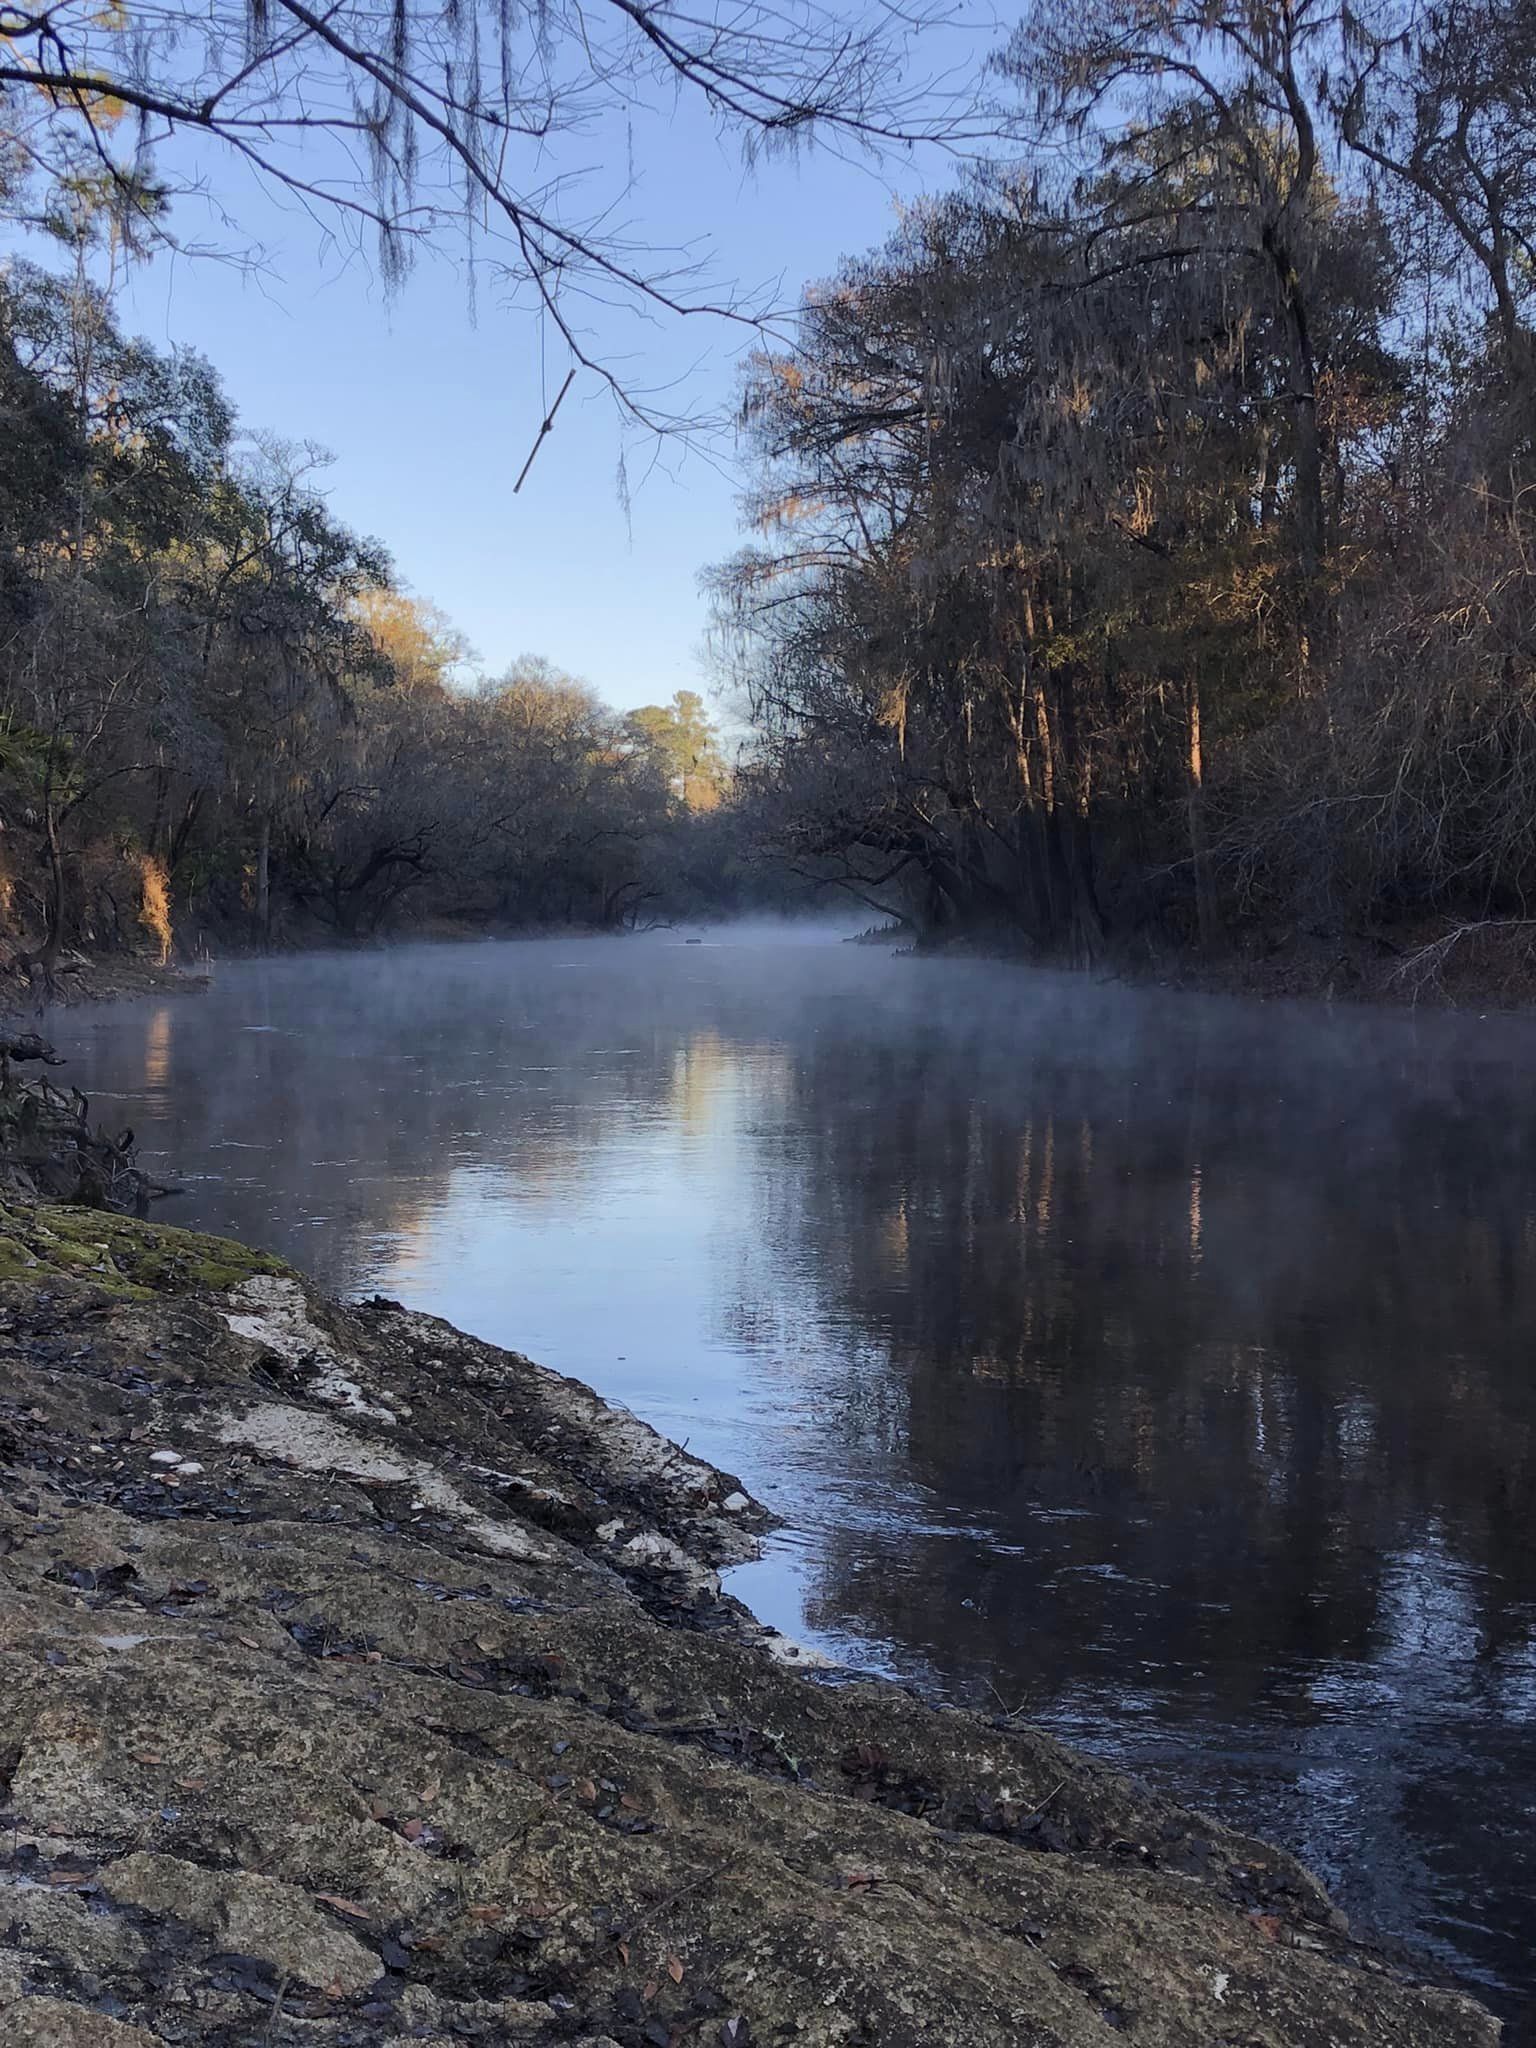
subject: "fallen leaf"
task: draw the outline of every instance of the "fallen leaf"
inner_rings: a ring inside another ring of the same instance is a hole
[[[479,1922],[493,1922],[505,1917],[505,1908],[499,1905],[489,1904],[473,1905],[468,1908],[468,1917]]]
[[[434,1778],[420,1790],[418,1797],[423,1805],[429,1805],[437,1799],[441,1790],[440,1779]]]
[[[159,1766],[163,1760],[159,1754],[151,1753],[132,1753],[133,1760],[145,1766]]]
[[[188,1777],[176,1780],[179,1789],[191,1791],[200,1791],[206,1788],[206,1780],[198,1777]]]
[[[627,1966],[630,1960],[630,1950],[628,1942],[621,1939],[618,1944],[618,1953],[623,1964]]]
[[[1279,1916],[1256,1911],[1249,1914],[1250,1921],[1271,1941],[1280,1941],[1283,1932],[1284,1924]]]
[[[318,1902],[328,1905],[338,1912],[356,1919],[367,1920],[371,1918],[369,1909],[358,1903],[330,1893],[322,1893],[314,1895]]]
[[[595,1801],[597,1796],[597,1787],[592,1779],[588,1778],[578,1782],[575,1788],[579,1798],[584,1802],[590,1803]]]
[[[260,1646],[258,1641],[245,1635],[237,1634],[232,1639],[235,1643],[252,1651],[258,1650]]]
[[[669,1954],[666,1961],[666,1971],[676,1985],[681,1983],[685,1973],[684,1966],[681,1960],[674,1954]]]
[[[653,1978],[647,1981],[643,1986],[641,1992],[642,1999],[648,2003],[654,1999],[659,1989],[659,1981]]]

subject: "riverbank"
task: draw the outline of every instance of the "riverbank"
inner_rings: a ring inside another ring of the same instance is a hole
[[[1076,967],[1095,977],[1201,995],[1243,995],[1264,1001],[1334,1001],[1457,1010],[1527,1010],[1536,1004],[1536,921],[1531,918],[1443,918],[1387,932],[1326,932],[1322,930],[1241,930],[1220,946],[1179,948],[1141,942],[1106,942],[1103,953],[1085,965],[1062,958],[1043,958],[1004,938],[918,938],[896,926],[860,932],[853,944],[895,944],[926,954],[961,954],[1062,971]]]
[[[1128,976],[1197,993],[1236,995],[1269,1000],[1304,999],[1385,1005],[1517,1010],[1536,1005],[1536,921],[1518,917],[1480,920],[1440,920],[1388,933],[1339,935],[1320,932],[1250,937],[1246,944],[1205,957],[1193,952],[1154,960]]]
[[[934,957],[966,957],[1056,972],[1081,972],[1097,980],[1266,1001],[1304,1000],[1398,1007],[1521,1011],[1536,1005],[1536,919],[1496,918],[1461,922],[1442,921],[1394,934],[1248,933],[1240,942],[1207,951],[1111,944],[1088,962],[1041,956],[1003,936],[922,937],[900,927],[872,927],[847,942]]]
[[[30,955],[14,950],[0,961],[0,1018],[36,1016],[49,1006],[120,1000],[149,995],[193,991],[208,986],[207,969],[172,963],[162,965],[128,952],[69,953],[65,955],[50,985]]]
[[[1099,2042],[1107,2025],[1145,2043],[1484,2048],[1496,2023],[1458,1994],[1416,1987],[1348,1937],[1316,1884],[1291,1858],[1183,1810],[1031,1729],[931,1707],[884,1683],[817,1681],[719,1585],[770,1520],[742,1488],[573,1382],[387,1301],[342,1308],[276,1261],[215,1239],[77,1211],[11,1206],[0,1219],[0,1800],[9,1830],[0,1840],[0,2031],[17,2044],[553,2042],[970,2048]]]

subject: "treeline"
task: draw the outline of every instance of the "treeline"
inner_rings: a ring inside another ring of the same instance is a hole
[[[720,574],[723,613],[763,744],[741,796],[763,845],[936,933],[982,931],[1048,955],[1288,945],[1304,934],[1418,958],[1470,929],[1524,931],[1536,893],[1536,362],[1536,13],[1521,0],[1377,0],[1358,9],[1315,0],[1035,0],[1001,62],[1029,139],[1019,162],[909,215],[888,247],[847,267],[811,297],[794,347],[754,359],[742,419],[757,463],[756,544]]]
[[[616,928],[692,907],[704,876],[712,897],[730,898],[730,867],[710,818],[726,773],[698,697],[624,717],[542,661],[523,661],[498,679],[469,679],[464,644],[435,610],[395,589],[386,553],[336,522],[319,490],[313,455],[272,441],[243,445],[215,371],[194,353],[158,351],[122,333],[111,293],[119,230],[111,192],[82,181],[65,194],[53,224],[63,269],[11,262],[0,278],[0,920],[27,965],[52,972],[63,951],[356,937],[432,918],[504,928],[556,923]]]

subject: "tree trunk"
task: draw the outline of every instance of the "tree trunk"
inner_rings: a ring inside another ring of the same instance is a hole
[[[271,825],[270,814],[264,812],[261,821],[257,855],[256,888],[256,919],[265,946],[270,936],[270,869]]]
[[[161,858],[165,851],[165,820],[168,797],[168,777],[164,767],[157,767],[153,781],[154,795],[152,815],[146,841],[146,849],[151,858]]]
[[[1302,295],[1296,258],[1283,223],[1264,229],[1262,241],[1273,272],[1288,344],[1289,400],[1294,419],[1293,459],[1295,475],[1293,518],[1298,568],[1304,586],[1310,594],[1320,576],[1325,553],[1325,495],[1323,445],[1317,398],[1317,379],[1308,308]],[[1299,182],[1289,204],[1298,210],[1304,203],[1304,186]]]
[[[1310,590],[1320,576],[1326,549],[1324,462],[1317,398],[1315,368],[1304,311],[1290,286],[1287,293],[1289,321],[1292,333],[1292,373],[1295,414],[1296,530],[1299,569],[1304,583]]]
[[[1063,665],[1057,679],[1056,739],[1060,755],[1054,810],[1068,894],[1070,945],[1073,959],[1080,964],[1090,964],[1103,948],[1104,926],[1096,894],[1087,788],[1077,729],[1074,680],[1070,665]]]
[[[1203,752],[1199,679],[1196,674],[1191,676],[1188,688],[1188,823],[1195,888],[1198,939],[1202,950],[1210,950],[1216,939],[1217,919],[1214,885],[1204,819]]]
[[[50,984],[56,972],[63,942],[66,901],[66,878],[56,812],[50,796],[45,802],[45,831],[49,870],[49,882],[45,911],[45,934],[40,963]]]

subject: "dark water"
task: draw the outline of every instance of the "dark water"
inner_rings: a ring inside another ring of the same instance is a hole
[[[383,1290],[585,1378],[733,1470],[781,1510],[792,1532],[736,1585],[764,1616],[837,1652],[989,1708],[1004,1703],[1303,1854],[1358,1919],[1412,1942],[1530,2024],[1536,1976],[1536,1026],[1132,994],[972,963],[919,963],[827,941],[741,938],[692,947],[670,938],[449,948],[223,969],[211,996],[140,1002],[53,1021],[105,1114],[129,1122],[188,1191],[161,1214],[275,1246],[339,1289]]]

